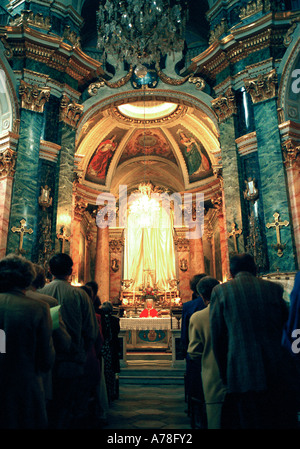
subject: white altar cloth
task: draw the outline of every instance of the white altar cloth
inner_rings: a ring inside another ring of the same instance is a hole
[[[172,329],[177,329],[178,323],[176,318],[172,317],[172,328],[171,325],[171,317],[145,318],[136,318],[120,318],[120,326],[121,330],[164,330],[174,328]]]

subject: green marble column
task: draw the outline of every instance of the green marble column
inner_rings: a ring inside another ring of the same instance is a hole
[[[220,141],[222,160],[222,171],[224,191],[226,222],[226,231],[230,232],[232,228],[232,223],[235,223],[237,230],[243,230],[242,219],[241,190],[240,185],[240,174],[239,163],[235,140],[235,119],[233,115],[232,115],[219,123]],[[238,252],[244,252],[244,242],[243,235],[241,235],[237,238]],[[228,238],[228,247],[229,255],[235,251],[233,238]]]
[[[56,209],[56,234],[61,234],[62,227],[65,226],[65,233],[68,238],[71,234],[72,199],[73,193],[74,167],[75,139],[76,130],[72,127],[64,122],[60,122],[59,129],[61,150],[60,151],[56,176],[55,211]],[[55,235],[55,251],[57,252],[61,251],[61,242]],[[64,253],[70,253],[70,242],[66,240]]]
[[[258,102],[253,105],[255,121],[261,184],[261,192],[265,221],[264,226],[274,222],[274,213],[280,213],[279,221],[290,221],[290,218],[286,182],[282,157],[280,134],[278,127],[276,98],[272,98],[267,100]],[[282,243],[286,245],[280,258],[277,254],[277,250],[272,246],[277,244],[276,231],[275,227],[265,228],[265,233],[267,241],[268,256],[269,262],[269,272],[276,272],[279,268],[279,272],[292,271],[296,269],[296,261],[293,253],[292,234],[291,222],[287,227],[283,225],[280,229],[280,238]]]
[[[31,260],[37,235],[38,200],[39,192],[39,183],[38,179],[39,169],[39,153],[40,141],[43,125],[43,114],[22,108],[20,120],[20,136],[17,151],[17,155],[16,170],[14,180],[8,237],[7,248],[7,253],[15,252],[19,248],[20,234],[11,230],[12,227],[20,228],[20,220],[25,219],[27,228],[32,229],[33,233],[24,235],[22,250],[25,257]]]

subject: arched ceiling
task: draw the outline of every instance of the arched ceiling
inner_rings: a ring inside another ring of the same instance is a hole
[[[120,105],[112,103],[104,108],[95,106],[82,117],[76,140],[77,149],[76,154],[81,174],[81,189],[86,190],[88,196],[95,198],[100,192],[108,191],[118,196],[119,185],[126,185],[128,192],[137,189],[141,182],[150,181],[155,185],[165,188],[172,192],[198,191],[215,182],[213,169],[220,161],[220,152],[217,131],[215,124],[205,111],[182,102],[156,96],[149,100],[143,102],[139,97],[133,98],[128,95],[130,102],[122,101]],[[184,144],[189,139],[188,145]]]

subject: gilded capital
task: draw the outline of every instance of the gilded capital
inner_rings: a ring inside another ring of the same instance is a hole
[[[235,94],[232,88],[228,88],[226,92],[222,95],[212,101],[212,107],[216,114],[217,114],[219,121],[222,121],[226,119],[232,115],[237,113],[237,108],[236,103]]]
[[[50,96],[50,87],[40,87],[36,85],[27,84],[24,80],[20,80],[19,93],[21,100],[21,108],[27,109],[36,112],[43,113],[45,103],[49,100]]]
[[[214,197],[211,198],[211,201],[214,206],[214,207],[218,212],[219,213],[223,213],[223,201],[222,194],[221,192],[217,192]]]
[[[300,145],[298,146],[297,146],[293,143],[291,139],[287,140],[283,143],[282,148],[284,164],[286,168],[290,168],[300,163],[300,156],[299,158],[300,150]]]
[[[77,220],[81,220],[86,209],[88,205],[88,203],[84,201],[81,197],[77,196],[75,197],[74,216]]]
[[[15,166],[17,155],[17,153],[9,148],[1,152],[0,153],[0,179],[7,176],[14,176],[15,170]]]
[[[111,253],[121,253],[124,245],[124,239],[120,238],[121,239],[113,239],[109,241],[109,249]]]
[[[68,98],[67,95],[63,94],[60,105],[60,121],[62,121],[67,124],[75,128],[76,128],[77,125],[80,119],[83,112],[83,105],[78,104]]]
[[[251,98],[253,103],[257,103],[275,97],[278,80],[276,72],[276,69],[272,69],[268,74],[261,74],[256,77],[251,79],[249,78],[244,80],[246,91],[251,94]]]
[[[176,237],[174,240],[175,245],[176,245],[178,253],[179,252],[188,251],[189,249],[189,239],[182,237]]]

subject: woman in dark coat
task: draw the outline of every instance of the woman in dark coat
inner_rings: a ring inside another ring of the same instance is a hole
[[[52,367],[55,355],[52,338],[52,323],[49,305],[42,301],[35,301],[25,296],[26,289],[30,286],[35,274],[32,263],[22,257],[11,255],[0,260],[0,329],[4,331],[6,339],[5,353],[0,355],[0,428],[7,429],[34,429],[47,428],[47,419],[45,393],[41,373],[49,371]]]

